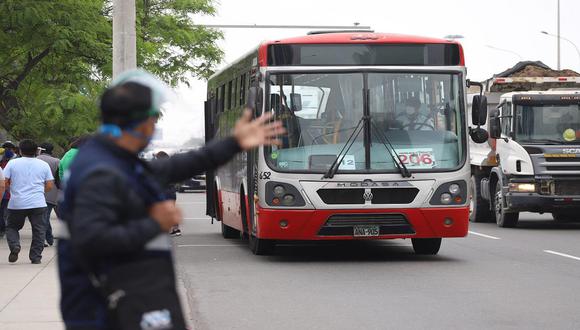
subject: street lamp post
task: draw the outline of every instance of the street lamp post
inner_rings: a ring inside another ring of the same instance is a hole
[[[520,54],[510,50],[497,47],[496,47],[492,45],[485,45],[485,47],[499,51],[506,52],[517,56],[521,62],[523,59],[523,58]]]
[[[580,51],[576,44],[567,38],[566,38],[562,36],[553,34],[546,31],[539,31],[543,34],[554,37],[558,39],[558,46],[559,44],[560,39],[564,40],[568,42],[574,47],[577,53],[580,61]],[[558,48],[558,70],[560,70],[560,56],[559,45]]]

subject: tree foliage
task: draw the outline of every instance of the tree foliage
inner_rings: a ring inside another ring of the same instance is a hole
[[[33,138],[37,140],[48,140],[63,145],[69,137],[94,131],[98,122],[97,102],[99,96],[111,78],[112,66],[112,0],[77,1],[73,0],[1,0],[0,5],[0,108],[0,124],[17,138]],[[213,0],[137,0],[137,35],[138,65],[153,72],[172,85],[187,81],[190,75],[207,78],[212,72],[212,68],[221,60],[222,53],[215,43],[222,35],[214,30],[194,26],[192,16],[198,14],[214,15]]]

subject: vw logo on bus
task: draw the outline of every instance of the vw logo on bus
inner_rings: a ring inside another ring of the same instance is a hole
[[[370,189],[366,189],[363,195],[363,198],[365,202],[370,203],[372,201],[373,197],[373,195]]]

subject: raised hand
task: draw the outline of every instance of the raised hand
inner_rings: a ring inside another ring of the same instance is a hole
[[[234,128],[233,135],[236,139],[243,150],[247,150],[262,145],[278,145],[282,143],[276,137],[287,132],[280,121],[269,122],[272,116],[270,113],[265,113],[255,120],[251,120],[251,110],[246,109],[241,117],[237,122]]]

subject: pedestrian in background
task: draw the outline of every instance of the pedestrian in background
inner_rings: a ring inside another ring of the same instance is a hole
[[[46,242],[45,246],[53,246],[54,240],[50,219],[52,211],[56,206],[58,202],[58,195],[59,193],[57,188],[59,185],[55,183],[55,187],[49,191],[45,192],[45,199],[47,205],[44,220],[45,226],[45,230]],[[40,145],[40,154],[37,158],[47,163],[49,166],[56,183],[57,178],[59,178],[58,173],[59,164],[60,160],[52,155],[54,147],[51,143],[45,142]]]
[[[264,144],[279,143],[274,137],[285,132],[279,122],[269,123],[270,114],[250,122],[251,111],[246,111],[235,127],[233,136],[200,149],[168,158],[146,162],[138,158],[138,154],[147,147],[152,138],[163,100],[163,83],[141,70],[123,74],[115,84],[104,92],[100,104],[102,120],[101,134],[87,141],[79,151],[69,171],[61,212],[71,238],[58,240],[59,266],[61,285],[61,311],[67,330],[80,329],[186,329],[176,289],[175,275],[168,232],[181,221],[181,211],[164,194],[165,187],[226,163],[239,152]]]
[[[21,249],[19,232],[22,228],[27,217],[30,221],[32,229],[32,242],[29,254],[30,261],[34,264],[41,264],[42,252],[44,247],[45,235],[44,219],[46,206],[45,193],[53,188],[53,176],[48,164],[36,158],[38,146],[32,140],[26,139],[20,142],[19,147],[22,157],[11,160],[4,170],[6,185],[10,190],[11,196],[8,206],[6,236],[10,250],[9,259],[10,264],[16,262]]]
[[[76,138],[74,138],[69,147],[69,149],[63,156],[60,160],[58,169],[58,173],[59,181],[63,181],[65,173],[67,171],[75,157],[78,152],[79,148],[84,144],[89,137],[88,135],[83,135]]]
[[[175,184],[170,184],[166,187],[165,192],[165,196],[166,196],[168,200],[172,200],[175,204],[177,198],[176,189],[176,188]],[[179,225],[175,225],[170,231],[170,235],[174,237],[182,235]],[[155,159],[165,159],[169,158],[169,155],[164,151],[160,151],[155,154]]]
[[[8,189],[5,189],[3,194],[1,195],[0,212],[0,238],[4,237],[6,229],[7,208],[10,197],[10,193]],[[4,169],[9,161],[16,157],[15,149],[16,149],[15,145],[10,141],[5,141],[2,145],[3,152],[0,159],[0,168]]]

